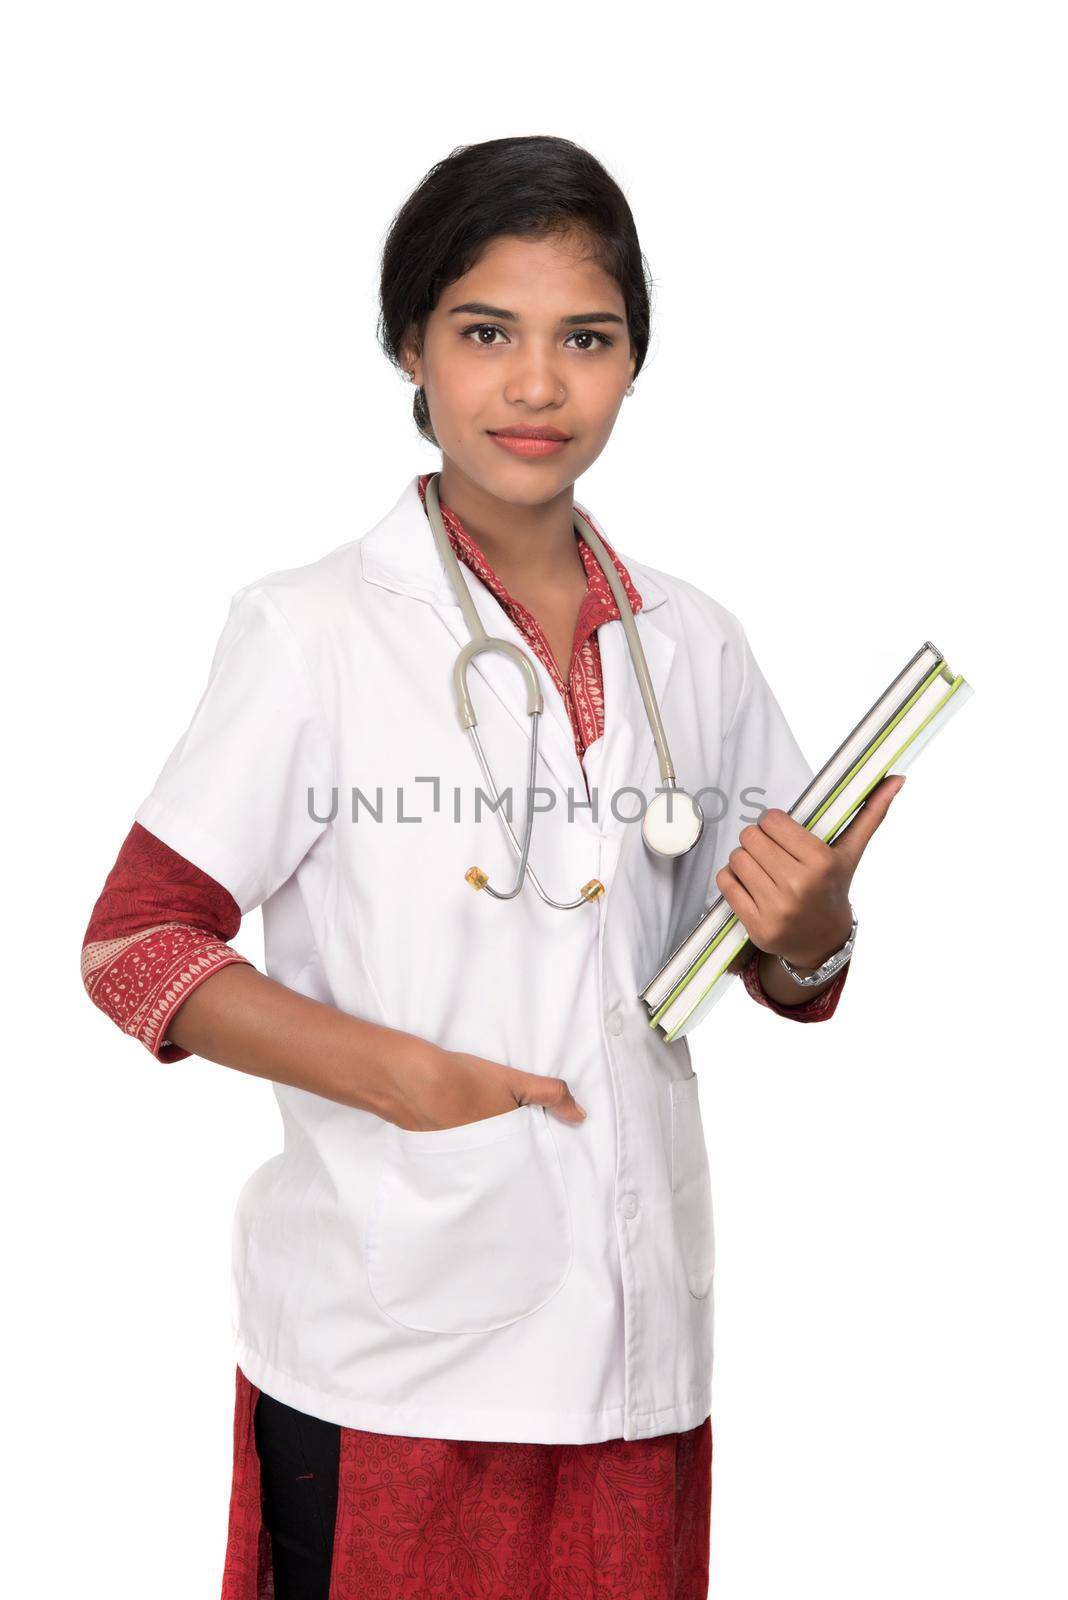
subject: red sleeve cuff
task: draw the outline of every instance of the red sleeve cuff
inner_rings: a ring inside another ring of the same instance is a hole
[[[227,889],[136,821],[125,839],[92,914],[82,942],[81,975],[90,998],[123,1031],[138,1039],[159,1060],[172,1063],[191,1055],[166,1038],[176,1009],[206,977],[230,964],[249,961],[226,943],[241,928],[241,910]]]
[[[192,1054],[166,1038],[176,1010],[205,978],[235,962],[252,965],[247,958],[210,933],[179,923],[166,923],[121,937],[86,942],[81,953],[82,979],[90,998],[122,1031],[138,1039],[160,1062],[176,1062]]]
[[[754,1000],[770,1009],[779,1015],[798,1022],[817,1022],[829,1020],[836,1008],[852,962],[846,962],[826,989],[799,1005],[789,1006],[777,1002],[764,991],[759,975],[759,961],[761,953],[755,946],[753,953],[740,975],[747,991]]]

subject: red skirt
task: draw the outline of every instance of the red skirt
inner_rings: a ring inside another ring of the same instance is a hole
[[[475,1594],[482,1600],[547,1600],[558,1595],[614,1600],[708,1600],[712,1438],[710,1418],[688,1431],[641,1439],[575,1444],[458,1441],[395,1436],[342,1427],[330,1600],[401,1600],[410,1596],[449,1600]],[[259,1460],[252,1421],[259,1390],[237,1367],[233,1475],[221,1600],[274,1600],[270,1535],[261,1518]]]

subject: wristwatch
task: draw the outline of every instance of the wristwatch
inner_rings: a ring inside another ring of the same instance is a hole
[[[826,981],[841,969],[850,959],[853,949],[858,923],[857,917],[850,903],[852,923],[847,939],[841,948],[830,956],[808,976],[801,976],[786,958],[781,955],[777,958],[796,984],[805,987],[814,987]]]

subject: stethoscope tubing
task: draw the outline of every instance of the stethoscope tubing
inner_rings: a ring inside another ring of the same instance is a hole
[[[594,553],[617,604],[635,674],[656,748],[661,779],[665,787],[676,787],[676,777],[666,733],[657,703],[643,646],[623,583],[598,533],[575,506],[573,520],[575,529]],[[439,472],[429,476],[425,492],[428,515],[438,548],[472,639],[485,648],[513,653],[517,649],[510,641],[495,640],[487,634],[459,568],[459,564],[441,518],[438,490]],[[466,688],[466,659],[458,659],[454,672],[458,715],[463,727],[472,727],[477,722]],[[530,708],[530,690],[528,685],[528,712]]]
[[[528,862],[532,833],[539,719],[545,706],[534,666],[527,654],[511,641],[490,636],[486,631],[464,579],[441,515],[438,491],[439,472],[429,475],[425,490],[426,509],[436,545],[470,635],[453,664],[453,691],[458,720],[470,736],[492,799],[519,859],[516,883],[509,892],[496,891],[479,869],[473,869],[479,886],[501,901],[516,897],[527,874],[543,902],[555,908],[574,909],[592,898],[585,892],[572,901],[560,902],[548,895]],[[506,655],[524,675],[531,729],[526,818],[523,843],[519,842],[508,818],[500,808],[500,798],[477,732],[477,718],[467,685],[467,671],[473,657],[487,651]],[[594,553],[617,604],[633,668],[655,744],[663,789],[678,789],[666,735],[641,640],[622,580],[599,535],[576,506],[573,510],[573,526]],[[585,889],[603,890],[594,879]]]

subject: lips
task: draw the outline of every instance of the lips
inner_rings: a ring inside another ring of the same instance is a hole
[[[550,425],[533,426],[515,426],[498,430],[488,430],[490,436],[499,447],[516,457],[534,460],[557,454],[565,448],[571,437],[560,430]]]
[[[489,435],[497,446],[516,457],[520,457],[532,460],[554,455],[562,451],[570,441],[568,436],[557,437],[554,433],[547,437],[544,432],[528,433],[496,432],[490,431]]]
[[[496,437],[543,440],[565,442],[571,437],[562,431],[550,426],[538,427],[511,427],[498,430],[488,430]]]

